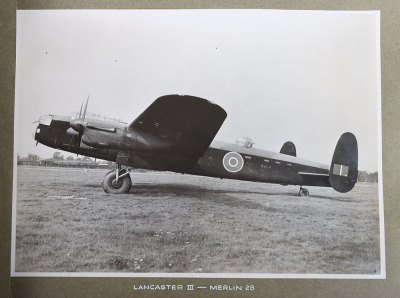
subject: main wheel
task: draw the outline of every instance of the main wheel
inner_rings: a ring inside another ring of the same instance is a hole
[[[308,196],[309,195],[309,191],[306,189],[305,188],[301,188],[299,192],[299,196]]]
[[[110,193],[117,194],[121,194],[128,193],[130,189],[132,184],[131,179],[129,174],[125,175],[121,177],[116,182],[116,171],[112,170],[105,175],[102,185],[105,192]],[[122,171],[121,174],[125,174],[125,171]]]

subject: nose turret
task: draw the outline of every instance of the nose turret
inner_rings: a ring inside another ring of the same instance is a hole
[[[54,115],[45,115],[38,118],[40,119],[34,122],[35,123],[39,123],[35,131],[34,138],[37,141],[39,141],[40,137],[40,133],[42,129],[46,130],[46,129],[50,128],[54,117]]]
[[[34,137],[36,141],[40,143],[50,147],[59,149],[63,149],[64,144],[69,144],[70,142],[71,136],[65,132],[70,128],[75,132],[70,125],[71,118],[62,116],[51,115],[47,115],[43,116],[38,120],[39,124],[36,128]]]

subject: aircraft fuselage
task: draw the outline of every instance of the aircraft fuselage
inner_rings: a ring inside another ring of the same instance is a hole
[[[240,180],[296,185],[331,186],[329,180],[329,166],[292,156],[254,148],[247,148],[239,145],[213,141],[209,147],[195,164],[188,165],[183,162],[181,154],[175,154],[169,148],[168,141],[157,140],[132,131],[124,124],[88,119],[86,125],[85,132],[78,147],[72,136],[66,133],[70,125],[70,117],[48,116],[52,118],[50,123],[39,123],[36,131],[35,138],[41,144],[57,149],[73,153],[115,162],[130,167],[190,174],[197,175]],[[313,173],[312,177],[307,176],[306,173]],[[317,180],[315,174],[320,174]],[[305,175],[299,175],[299,173],[305,173]]]

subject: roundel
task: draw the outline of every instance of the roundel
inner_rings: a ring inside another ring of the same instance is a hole
[[[244,163],[243,159],[241,155],[235,152],[229,152],[224,156],[223,161],[223,165],[226,170],[230,172],[236,172],[240,171],[243,167]]]

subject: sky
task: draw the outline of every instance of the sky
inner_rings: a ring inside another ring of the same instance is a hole
[[[295,142],[298,157],[330,164],[337,141],[342,133],[349,131],[357,136],[359,151],[359,170],[375,171],[379,168],[378,147],[380,134],[380,77],[378,12],[283,11],[275,10],[44,10],[31,11],[17,11],[16,118],[16,152],[24,157],[31,153],[50,158],[55,150],[40,144],[36,146],[32,136],[40,116],[48,114],[69,115],[79,110],[83,101],[90,95],[88,111],[118,118],[130,123],[158,97],[169,94],[191,95],[205,98],[223,107],[228,115],[215,139],[234,143],[239,137],[249,137],[255,141],[254,147],[278,152],[285,141]],[[63,156],[72,155],[64,151]]]

